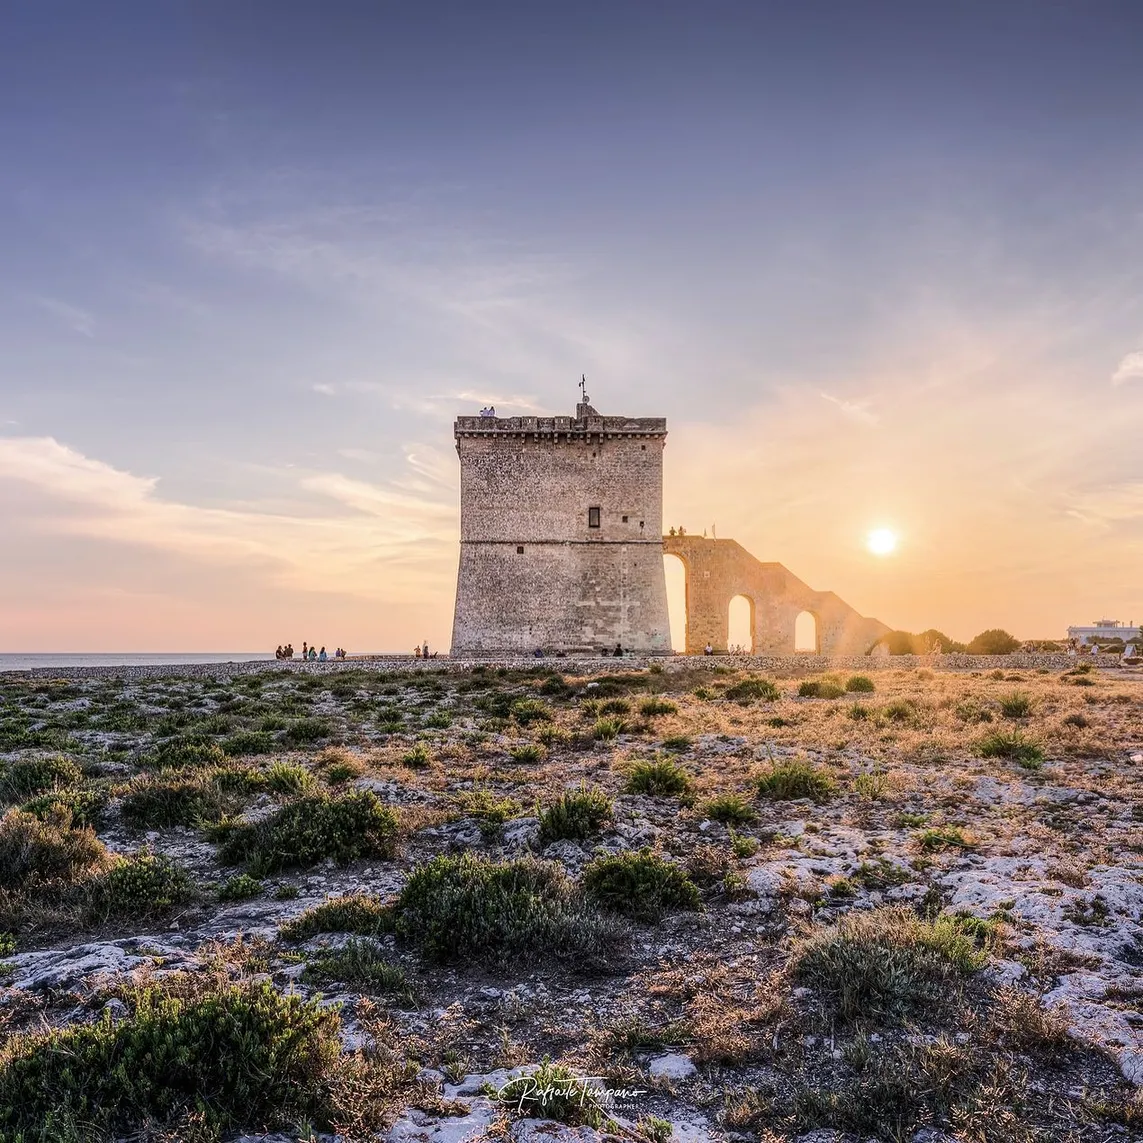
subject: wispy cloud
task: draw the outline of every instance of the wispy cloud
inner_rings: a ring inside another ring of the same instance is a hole
[[[327,396],[334,396],[337,390],[334,385],[327,383],[316,383],[311,386],[312,391],[319,394]]]
[[[837,407],[846,418],[867,425],[876,425],[879,421],[879,416],[869,409],[867,401],[849,401],[825,392],[819,393],[823,399]]]
[[[321,513],[299,506],[294,510],[259,510],[257,506],[205,507],[163,498],[157,478],[134,475],[84,455],[50,437],[0,438],[0,483],[9,485],[6,501],[17,512],[16,486],[26,487],[33,497],[24,514],[37,529],[165,550],[214,564],[256,564],[288,586],[313,591],[340,591],[363,597],[396,601],[420,598],[428,584],[445,582],[456,533],[454,494],[444,483],[423,481],[423,466],[412,466],[409,487],[376,485],[332,473],[292,473],[297,490],[332,501],[336,507]],[[55,506],[51,512],[37,511],[36,497]]]
[[[94,337],[97,325],[95,316],[88,311],[76,306],[51,297],[36,295],[31,298],[35,303],[58,319],[74,332],[86,337]]]
[[[1143,349],[1127,353],[1120,362],[1111,379],[1111,384],[1117,386],[1132,380],[1143,380]]]

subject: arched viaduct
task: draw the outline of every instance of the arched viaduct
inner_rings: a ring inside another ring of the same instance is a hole
[[[686,654],[701,654],[708,643],[717,651],[727,650],[730,601],[740,594],[750,602],[754,654],[794,653],[796,619],[803,611],[815,616],[818,654],[848,656],[865,654],[891,628],[875,619],[863,617],[832,592],[813,591],[778,562],[760,562],[735,541],[691,536],[664,536],[664,553],[680,557],[686,572]]]

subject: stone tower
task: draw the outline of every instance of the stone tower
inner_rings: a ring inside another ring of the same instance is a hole
[[[663,558],[662,483],[665,418],[603,417],[584,400],[571,416],[498,418],[489,414],[457,418],[454,429],[461,470],[460,558],[451,655],[469,657],[545,652],[592,653],[619,645],[638,653],[669,653],[671,648]]]

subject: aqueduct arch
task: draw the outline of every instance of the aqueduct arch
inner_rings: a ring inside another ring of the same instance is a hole
[[[717,651],[727,650],[729,603],[736,596],[745,596],[753,605],[753,649],[756,654],[792,654],[795,649],[795,627],[799,613],[809,612],[816,620],[817,650],[823,655],[863,655],[890,629],[878,620],[863,617],[832,592],[816,592],[780,564],[759,561],[735,541],[678,535],[664,537],[664,552],[679,557],[686,570],[686,653],[701,654],[708,643]]]

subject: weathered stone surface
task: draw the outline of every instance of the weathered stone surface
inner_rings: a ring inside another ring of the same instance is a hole
[[[461,467],[461,548],[452,644],[454,658],[504,652],[611,650],[617,643],[634,652],[668,653],[671,648],[662,547],[662,462],[667,422],[658,418],[601,417],[588,404],[580,404],[575,417],[533,418],[460,417],[454,430]]]

